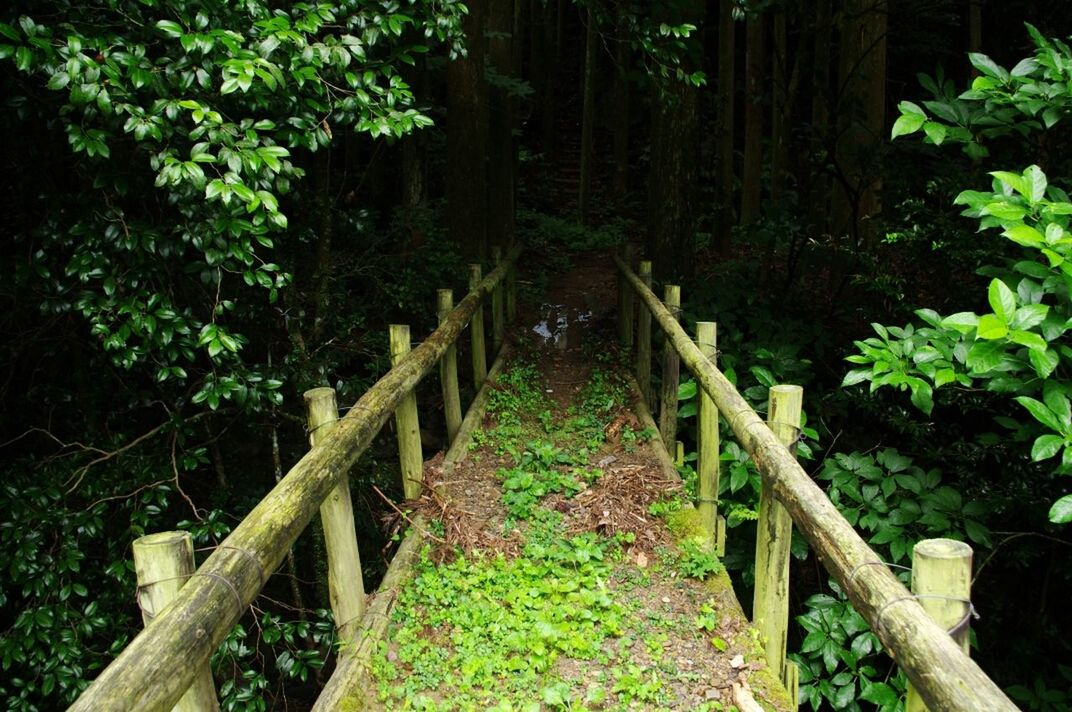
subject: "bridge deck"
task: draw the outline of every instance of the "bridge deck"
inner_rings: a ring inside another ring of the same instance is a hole
[[[344,697],[364,709],[728,709],[787,709],[786,692],[763,667],[757,632],[750,626],[690,504],[688,490],[660,442],[646,407],[636,397],[634,382],[602,340],[614,292],[609,269],[597,263],[570,274],[551,294],[551,299],[514,334],[515,346],[491,376],[487,416],[472,432],[462,458],[426,463],[426,483],[432,486],[417,506],[423,531],[419,554],[409,559],[381,641],[363,640],[361,673],[353,677]]]

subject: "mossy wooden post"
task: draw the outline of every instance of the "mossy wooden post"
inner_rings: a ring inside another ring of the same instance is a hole
[[[411,388],[402,399],[395,411],[395,421],[404,494],[407,500],[416,500],[421,494],[423,475],[423,459],[420,439],[418,414],[415,390]],[[392,367],[397,366],[410,351],[410,330],[408,325],[393,324],[388,327]]]
[[[659,416],[660,433],[667,451],[672,451],[676,436],[678,405],[678,394],[680,370],[680,358],[670,339],[664,343],[662,385]],[[680,319],[680,287],[676,285],[666,285],[664,292],[664,304],[675,319]]]
[[[720,528],[717,508],[720,472],[719,467],[720,449],[719,432],[719,414],[713,400],[702,388],[698,388],[699,407],[698,418],[698,511],[703,525],[710,535],[718,552],[724,553],[724,523]],[[704,357],[714,365],[716,359],[717,327],[715,322],[696,322],[696,343]]]
[[[641,300],[638,308],[637,325],[636,376],[639,389],[649,408],[653,407],[651,389],[651,312]],[[652,262],[643,259],[639,264],[638,275],[645,286],[650,289],[652,281]]]
[[[918,542],[913,548],[912,571],[912,593],[919,597],[918,601],[923,608],[939,625],[948,630],[964,652],[969,653],[969,632],[972,565],[972,548],[964,542],[948,539],[931,539]],[[910,712],[926,712],[928,709],[911,683],[909,683],[905,711]]]
[[[168,606],[196,570],[191,535],[187,532],[162,532],[137,538],[132,544],[134,564],[137,578],[137,601],[142,612],[143,622],[146,626]],[[174,707],[174,712],[188,712],[219,711],[219,706],[210,667],[206,664],[196,677],[190,687]]]
[[[344,641],[350,639],[358,627],[365,608],[365,594],[348,475],[340,480],[320,506],[327,563],[328,592],[339,638]],[[306,404],[310,446],[315,446],[326,438],[339,419],[335,390],[327,386],[306,391],[303,396]]]
[[[478,391],[483,384],[487,376],[487,363],[485,345],[484,322],[484,307],[482,303],[477,306],[470,321],[470,328],[474,389]],[[469,264],[470,275],[469,288],[471,292],[477,289],[482,280],[482,270],[480,264]]]
[[[755,583],[753,621],[761,636],[768,668],[784,681],[788,690],[793,693],[787,681],[792,680],[792,673],[787,674],[786,650],[789,608],[789,571],[792,519],[782,504],[776,499],[770,481],[764,476],[761,491],[755,562]],[[768,425],[780,442],[794,453],[799,430],[803,390],[800,386],[778,385],[769,389]],[[798,701],[793,697],[794,706]]]
[[[633,341],[634,307],[634,296],[633,289],[624,275],[619,275],[619,334],[620,344],[623,350],[627,351],[632,347]],[[626,244],[623,248],[623,261],[631,270],[632,268],[634,250],[632,244]]]
[[[453,342],[446,350],[439,363],[440,377],[444,407],[448,444],[452,444],[461,425],[462,417],[457,367],[457,352]],[[439,324],[443,324],[453,309],[453,294],[451,289],[438,289],[437,294],[437,308]]]
[[[492,308],[493,354],[497,355],[501,349],[503,342],[505,330],[504,317],[504,289],[501,281],[493,289],[491,302]],[[502,260],[502,252],[500,246],[493,246],[492,251],[492,257],[495,267],[498,267]]]

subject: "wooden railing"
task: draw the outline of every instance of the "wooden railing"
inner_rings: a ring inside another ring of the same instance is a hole
[[[796,683],[795,667],[786,658],[790,540],[794,523],[910,681],[908,710],[1002,711],[1018,709],[967,654],[967,623],[972,611],[969,597],[971,549],[963,542],[930,539],[915,546],[912,593],[905,588],[796,461],[792,449],[799,433],[802,390],[799,386],[776,386],[771,389],[767,423],[762,420],[715,365],[715,322],[698,322],[695,343],[678,323],[680,288],[667,284],[664,303],[651,290],[651,262],[640,261],[638,275],[632,271],[629,251],[624,258],[614,256],[620,274],[620,339],[627,350],[635,344],[637,380],[642,396],[651,403],[651,318],[666,335],[659,423],[662,440],[671,450],[676,437],[679,359],[688,367],[701,389],[698,466],[700,510],[706,528],[719,550],[725,545],[725,528],[716,515],[718,484],[718,419],[723,417],[762,475],[762,488],[757,543],[753,621],[760,631],[768,665],[794,696]],[[959,565],[951,570],[944,565],[950,561]]]
[[[319,509],[324,520],[330,596],[338,633],[344,641],[352,634],[365,606],[348,485],[349,471],[393,413],[396,419],[405,496],[419,497],[422,473],[414,388],[439,363],[449,424],[456,429],[461,417],[454,345],[465,326],[471,323],[474,377],[478,388],[487,377],[482,308],[490,294],[495,350],[502,344],[504,319],[511,319],[516,308],[513,269],[521,247],[516,247],[505,256],[495,255],[496,268],[484,279],[478,265],[471,265],[470,293],[453,309],[449,290],[440,290],[438,303],[440,326],[411,352],[408,327],[395,325],[391,330],[392,369],[359,399],[344,417],[338,420],[334,392],[324,387],[306,393],[312,448],[240,523],[195,572],[187,534],[161,533],[137,545],[139,600],[147,626],[77,699],[71,711],[169,710],[182,700],[182,709],[201,710],[218,707],[208,667],[210,657],[244,613]],[[157,549],[170,551],[170,564],[164,567],[147,564],[140,554]]]

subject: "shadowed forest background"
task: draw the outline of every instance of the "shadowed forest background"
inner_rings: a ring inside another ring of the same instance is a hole
[[[536,309],[548,280],[587,254],[631,244],[654,263],[654,282],[682,284],[684,322],[718,321],[721,368],[758,404],[772,383],[802,384],[805,390],[804,464],[886,561],[904,565],[916,540],[946,535],[975,547],[976,660],[1026,710],[1067,710],[1072,704],[1072,535],[1072,406],[1072,260],[1068,127],[1072,112],[1072,21],[1061,3],[981,0],[631,1],[597,0],[347,0],[319,3],[46,0],[7,3],[0,12],[0,201],[6,232],[0,257],[0,707],[41,711],[66,707],[140,628],[129,542],[147,532],[187,528],[200,548],[216,544],[308,448],[301,392],[332,385],[345,408],[389,368],[387,324],[409,323],[418,342],[436,326],[435,288],[465,292],[470,261],[490,266],[491,248],[525,244],[523,296]],[[213,659],[222,704],[230,710],[305,708],[334,658],[320,537],[312,526],[252,612]],[[801,541],[793,565],[795,631],[788,646],[801,666],[802,699],[814,709],[900,710],[904,679]],[[389,507],[372,490],[401,495],[389,432],[352,473],[362,557],[371,589],[390,555]],[[725,562],[747,591],[759,477],[745,454],[728,441],[723,450],[723,512],[735,530]],[[431,387],[419,399],[426,456],[444,444],[442,404]],[[695,449],[693,387],[679,413],[688,451]]]

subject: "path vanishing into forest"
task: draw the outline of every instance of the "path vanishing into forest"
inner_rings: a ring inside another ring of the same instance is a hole
[[[763,653],[720,564],[684,496],[681,481],[612,343],[616,292],[613,262],[605,255],[587,255],[549,287],[545,303],[524,308],[509,337],[510,346],[492,372],[486,413],[478,427],[463,435],[462,457],[426,462],[424,494],[415,508],[429,524],[419,553],[411,557],[399,589],[378,594],[395,596],[384,640],[369,649],[367,668],[354,693],[368,709],[484,709],[507,710],[566,709],[787,709],[786,693],[763,669]]]

